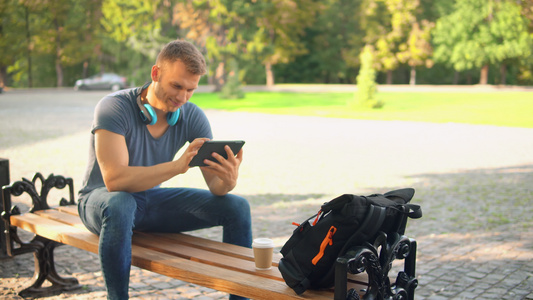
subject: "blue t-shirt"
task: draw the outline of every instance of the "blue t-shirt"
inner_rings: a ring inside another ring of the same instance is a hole
[[[181,112],[177,124],[169,127],[162,137],[156,139],[150,133],[146,125],[142,121],[140,115],[140,109],[137,104],[136,100],[142,88],[132,88],[111,94],[100,100],[95,109],[90,140],[88,165],[85,173],[80,194],[85,194],[97,188],[105,186],[95,153],[95,147],[94,132],[99,129],[104,129],[124,136],[129,154],[129,166],[150,166],[166,162],[172,161],[175,155],[186,142],[191,142],[197,138],[212,138],[212,131],[205,113],[195,104],[188,102],[181,107]]]

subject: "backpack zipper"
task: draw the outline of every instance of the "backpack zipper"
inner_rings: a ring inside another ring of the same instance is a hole
[[[332,239],[334,234],[336,233],[337,229],[335,226],[331,226],[326,236],[322,242],[320,248],[319,252],[312,260],[312,264],[315,265],[317,264],[319,260],[323,257],[325,250],[328,245],[332,245]]]

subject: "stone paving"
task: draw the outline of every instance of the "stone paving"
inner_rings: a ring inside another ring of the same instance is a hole
[[[315,213],[322,203],[342,193],[369,194],[409,186],[417,190],[413,203],[422,204],[424,215],[422,219],[408,221],[407,234],[418,241],[417,272],[420,283],[414,299],[533,299],[533,149],[533,129],[465,125],[367,121],[207,111],[217,139],[246,139],[245,156],[238,187],[234,192],[248,198],[252,206],[254,237],[265,236],[273,238],[279,250],[293,230],[292,221],[299,222]],[[98,92],[75,93],[55,91],[36,93],[22,91],[0,95],[0,157],[10,159],[11,180],[32,176],[35,171],[74,177],[75,188],[79,188],[87,153],[88,130],[93,106],[104,93]],[[60,275],[77,277],[84,288],[43,299],[105,299],[106,295],[96,255],[68,246],[56,249],[56,261]],[[130,296],[134,299],[227,299],[226,294],[176,280],[133,267],[131,273]],[[0,299],[20,299],[15,292],[30,283],[33,272],[33,254],[27,254],[12,258],[0,258]],[[191,170],[187,176],[170,180],[166,185],[203,187],[199,171]],[[193,234],[220,240],[221,228],[197,231]],[[21,197],[14,202],[26,208],[29,200]]]

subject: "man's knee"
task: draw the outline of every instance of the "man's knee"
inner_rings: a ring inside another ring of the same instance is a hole
[[[250,205],[247,199],[239,196],[233,195],[226,195],[225,204],[226,202],[225,210],[224,214],[226,215],[227,219],[230,223],[237,224],[241,227],[251,227],[251,212]]]
[[[125,192],[111,192],[107,201],[106,206],[103,211],[104,216],[106,217],[129,218],[133,217],[137,207],[136,199],[129,193]]]
[[[108,192],[105,188],[95,190],[90,194],[82,197],[79,206],[80,217],[87,228],[92,232],[99,235],[105,222],[109,224],[110,220],[116,224],[122,224],[133,223],[133,217],[136,207],[135,199],[129,193],[119,192]],[[115,225],[110,226],[115,227]]]
[[[227,208],[229,211],[248,216],[250,215],[250,205],[247,199],[244,198],[236,195],[227,194],[229,195],[224,196],[228,199],[225,199],[228,207]]]

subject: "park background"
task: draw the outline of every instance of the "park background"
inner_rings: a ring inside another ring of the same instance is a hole
[[[104,72],[114,72],[126,76],[131,86],[140,85],[150,78],[145,70],[153,64],[156,54],[165,43],[176,38],[189,40],[202,49],[207,58],[209,70],[202,83],[215,85],[216,92],[232,80],[242,85],[293,83],[355,84],[362,63],[361,54],[366,47],[372,55],[371,67],[376,71],[375,81],[379,84],[464,84],[531,85],[533,81],[533,0],[268,0],[52,0],[3,0],[0,4],[0,87],[54,87],[73,86],[77,79]]]
[[[342,193],[370,194],[412,185],[417,191],[414,202],[423,206],[424,218],[410,221],[407,233],[419,241],[417,272],[420,282],[415,299],[533,299],[532,194],[533,167],[532,70],[532,1],[488,0],[448,1],[444,0],[260,1],[87,1],[8,0],[0,2],[0,75],[5,88],[0,97],[0,157],[10,159],[11,179],[29,178],[37,171],[74,177],[75,189],[79,189],[87,156],[88,139],[94,104],[109,92],[73,91],[74,80],[102,72],[115,72],[127,76],[131,86],[145,83],[157,52],[166,42],[180,37],[194,42],[206,55],[210,69],[192,100],[206,111],[218,138],[246,139],[246,157],[236,192],[247,197],[253,207],[254,235],[275,237],[278,251],[292,232],[291,222],[301,221],[315,213],[320,204]],[[48,299],[106,299],[97,257],[65,245],[57,258],[61,273],[81,278],[84,289]],[[131,298],[156,297],[172,299],[226,299],[225,295],[135,269],[132,273]],[[34,270],[30,254],[0,262],[0,297],[16,299],[16,291],[29,283]],[[376,99],[384,104],[378,109],[348,104],[359,96],[357,82],[363,49],[370,50],[377,89]],[[170,181],[165,184],[206,187],[197,169],[188,176]],[[224,86],[244,91],[245,98],[220,100]],[[196,234],[215,239],[221,238],[219,227]],[[32,204],[26,199],[16,199],[25,210]]]

